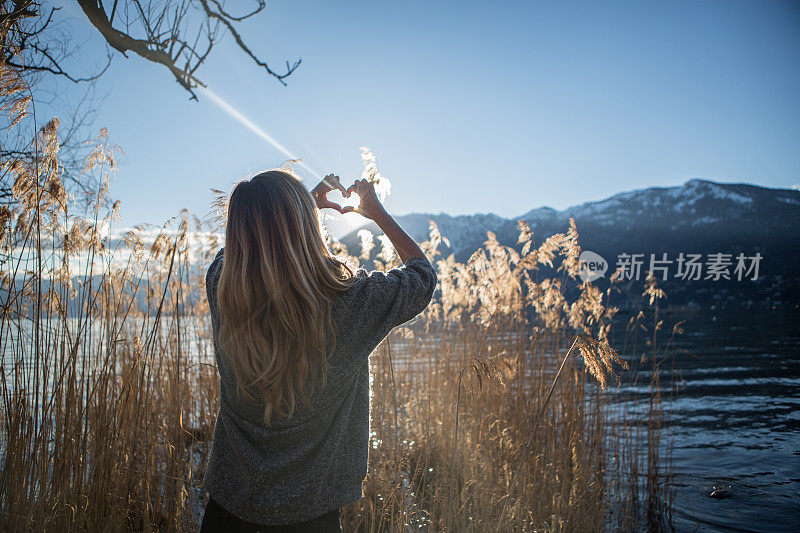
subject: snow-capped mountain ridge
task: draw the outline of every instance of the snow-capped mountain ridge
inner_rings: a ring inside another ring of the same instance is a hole
[[[727,204],[732,208],[740,207],[745,210],[752,209],[755,200],[748,190],[743,192],[739,189],[766,189],[746,184],[723,184],[701,179],[691,179],[681,186],[669,187],[655,187],[619,193],[605,199],[572,206],[562,211],[556,211],[549,208],[538,208],[519,217],[529,221],[538,221],[542,215],[561,217],[565,219],[594,217],[598,223],[609,226],[616,224],[628,218],[648,214],[665,216],[671,213],[683,216],[696,214],[698,202],[708,201],[720,203],[716,207]],[[777,196],[775,200],[789,203],[794,199]],[[798,191],[774,189],[776,191],[785,191],[790,194]],[[696,220],[688,225],[698,225]]]
[[[623,192],[602,200],[581,204],[559,211],[549,207],[540,207],[508,220],[494,215],[465,215],[459,216],[414,214],[397,217],[399,223],[418,241],[426,239],[430,220],[437,223],[442,235],[451,239],[451,248],[441,249],[445,256],[453,253],[458,261],[464,261],[485,243],[488,230],[494,232],[501,244],[516,247],[519,233],[517,220],[525,220],[532,228],[535,242],[540,243],[550,235],[568,230],[569,218],[575,219],[582,248],[599,254],[613,265],[619,254],[640,254],[645,258],[665,254],[674,259],[681,254],[730,254],[761,255],[761,279],[746,284],[729,281],[730,286],[705,280],[689,282],[671,279],[663,281],[671,302],[700,301],[713,304],[716,298],[742,300],[771,306],[781,302],[800,302],[800,190],[768,188],[747,184],[727,184],[695,179],[676,187],[655,187]],[[360,249],[354,232],[341,239],[353,253],[358,253]],[[371,225],[366,228],[379,234],[377,226]]]
[[[567,226],[569,218],[574,218],[580,230],[590,231],[594,226],[618,233],[640,230],[644,227],[672,232],[684,229],[698,231],[705,227],[729,224],[737,225],[749,218],[764,223],[764,229],[776,225],[796,232],[797,225],[787,224],[800,216],[800,191],[791,189],[776,189],[747,184],[727,184],[692,178],[681,186],[667,187],[654,187],[622,192],[605,199],[572,206],[560,211],[547,206],[538,207],[518,217],[506,219],[493,214],[484,214],[452,216],[445,214],[411,214],[397,217],[399,221],[414,238],[423,240],[428,230],[429,220],[436,222],[442,234],[450,239],[452,251],[458,256],[475,249],[485,240],[487,230],[510,239],[516,232],[516,221],[521,219],[529,223],[538,237],[547,237],[541,233],[560,231]],[[355,242],[354,233],[342,238],[345,243]],[[365,226],[376,234],[380,232],[374,224]]]

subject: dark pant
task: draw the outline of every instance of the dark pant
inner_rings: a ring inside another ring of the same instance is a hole
[[[227,511],[217,502],[210,498],[206,507],[201,527],[201,533],[229,532],[234,533],[275,533],[279,532],[288,533],[339,533],[341,529],[339,522],[339,508],[320,516],[304,522],[293,524],[277,526],[270,526],[253,523],[242,520]]]

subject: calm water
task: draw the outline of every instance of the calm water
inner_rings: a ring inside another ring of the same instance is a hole
[[[677,392],[665,404],[666,420],[671,429],[676,490],[675,513],[678,531],[800,531],[800,326],[799,315],[733,313],[716,317],[666,315],[665,321],[670,327],[677,320],[686,319],[684,334],[678,337],[676,346],[693,354],[679,352],[673,361],[663,363],[662,384],[675,380],[680,383]],[[725,497],[717,499],[709,496],[715,488],[723,488]],[[639,398],[644,407],[647,396],[643,394]],[[638,392],[634,387],[628,387],[630,392]]]

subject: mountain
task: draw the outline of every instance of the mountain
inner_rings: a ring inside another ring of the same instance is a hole
[[[426,239],[429,219],[436,222],[443,236],[450,238],[451,247],[442,252],[446,255],[453,252],[457,260],[464,261],[486,241],[486,231],[493,231],[503,245],[515,246],[518,237],[517,220],[526,220],[533,230],[535,241],[539,243],[552,234],[566,231],[571,217],[576,221],[582,249],[594,251],[609,262],[609,275],[617,267],[621,254],[642,254],[641,276],[638,284],[630,283],[631,293],[641,288],[652,255],[656,261],[666,258],[666,280],[662,279],[665,270],[657,270],[661,284],[674,304],[694,302],[720,306],[739,304],[747,306],[799,306],[800,295],[800,190],[766,188],[748,184],[726,184],[694,178],[677,187],[654,187],[620,193],[603,200],[576,205],[560,211],[547,207],[540,207],[508,220],[492,214],[451,216],[446,214],[411,214],[397,217],[398,221],[415,240]],[[699,254],[705,267],[699,280],[677,278],[679,254]],[[753,272],[739,280],[735,271],[738,254],[743,254],[746,266],[751,268],[755,255],[760,253],[758,279],[752,280]],[[705,279],[713,254],[723,254],[720,258],[730,279]],[[360,250],[355,230],[341,239],[352,252]],[[381,233],[375,225],[365,226],[376,235]]]

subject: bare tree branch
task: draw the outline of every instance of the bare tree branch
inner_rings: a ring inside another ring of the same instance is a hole
[[[40,48],[37,44],[33,44],[29,47],[37,52],[49,61],[51,65],[26,65],[17,63],[11,58],[5,58],[6,64],[24,70],[32,70],[43,71],[62,76],[75,83],[95,81],[105,73],[111,65],[112,55],[108,55],[106,65],[98,72],[89,76],[76,78],[71,75],[62,69],[59,63],[51,54],[47,48]]]
[[[16,1],[12,10],[7,13],[0,13],[0,26],[4,26],[9,23],[25,17],[33,17],[37,16],[38,12],[30,7],[33,2]]]
[[[169,69],[176,81],[196,99],[194,88],[206,86],[195,74],[222,36],[219,31],[220,25],[231,34],[241,50],[270,75],[285,85],[284,79],[291,75],[301,63],[301,58],[292,65],[287,62],[285,71],[278,72],[257,56],[245,43],[235,24],[249,18],[262,11],[266,5],[264,0],[258,0],[255,8],[243,15],[237,16],[230,14],[219,0],[170,0],[158,2],[143,2],[139,0],[115,0],[108,15],[103,0],[78,0],[79,5],[89,20],[113,49],[126,56],[131,52],[151,62],[160,64]],[[201,7],[204,15],[198,22],[194,7]],[[189,38],[194,26],[199,26],[193,39]],[[112,22],[116,16],[118,24]]]
[[[200,0],[206,13],[209,18],[213,18],[218,20],[225,25],[241,49],[258,65],[262,67],[271,75],[275,77],[284,85],[287,84],[282,80],[291,75],[299,66],[303,59],[299,59],[290,67],[287,61],[287,71],[283,74],[278,74],[271,69],[268,64],[259,59],[246,45],[243,41],[240,35],[226,16],[219,3],[215,0],[210,0],[220,8],[217,13],[210,9],[208,0]]]
[[[44,72],[61,76],[75,83],[94,81],[105,73],[110,65],[112,55],[109,54],[106,65],[95,73],[87,76],[75,76],[62,67],[61,62],[74,53],[65,39],[59,39],[60,35],[49,31],[54,13],[61,8],[52,7],[47,15],[43,17],[40,4],[34,0],[15,0],[12,10],[2,11],[7,8],[4,1],[0,1],[0,40],[2,44],[0,60],[8,65],[24,71]]]
[[[94,83],[109,69],[114,50],[127,57],[131,53],[168,68],[178,83],[196,100],[194,89],[205,86],[196,73],[226,33],[230,33],[238,46],[253,62],[282,84],[300,66],[301,58],[291,65],[287,61],[285,70],[275,70],[246,44],[237,25],[263,11],[266,6],[265,0],[253,0],[253,8],[237,16],[226,9],[224,0],[77,0],[82,12],[99,32],[109,47],[105,64],[88,74],[75,74],[69,63],[70,58],[83,51],[86,43],[74,43],[71,31],[62,29],[55,15],[60,7],[43,7],[43,0],[0,0],[0,66],[9,67],[24,78],[31,102],[44,104],[53,109],[66,109],[59,133],[59,148],[64,180],[70,183],[73,190],[84,191],[93,186],[82,173],[82,164],[89,138],[85,135],[94,120],[97,102],[94,96]],[[0,140],[0,161],[12,164],[16,161],[29,163],[39,157],[30,141],[38,132],[32,117],[20,116],[27,122],[14,127],[14,133]],[[68,91],[63,91],[58,84],[51,89],[47,82],[51,77],[88,85],[85,96],[78,103],[66,101]],[[11,198],[12,184],[4,172],[0,177],[0,204]],[[5,96],[0,95],[0,107],[7,103]],[[16,124],[15,119],[9,115],[9,124]]]
[[[220,14],[229,20],[239,22],[251,17],[260,12],[265,8],[266,4],[264,0],[258,0],[258,6],[251,12],[242,16],[236,17],[224,11],[223,7],[220,2],[216,0],[212,0]]]

